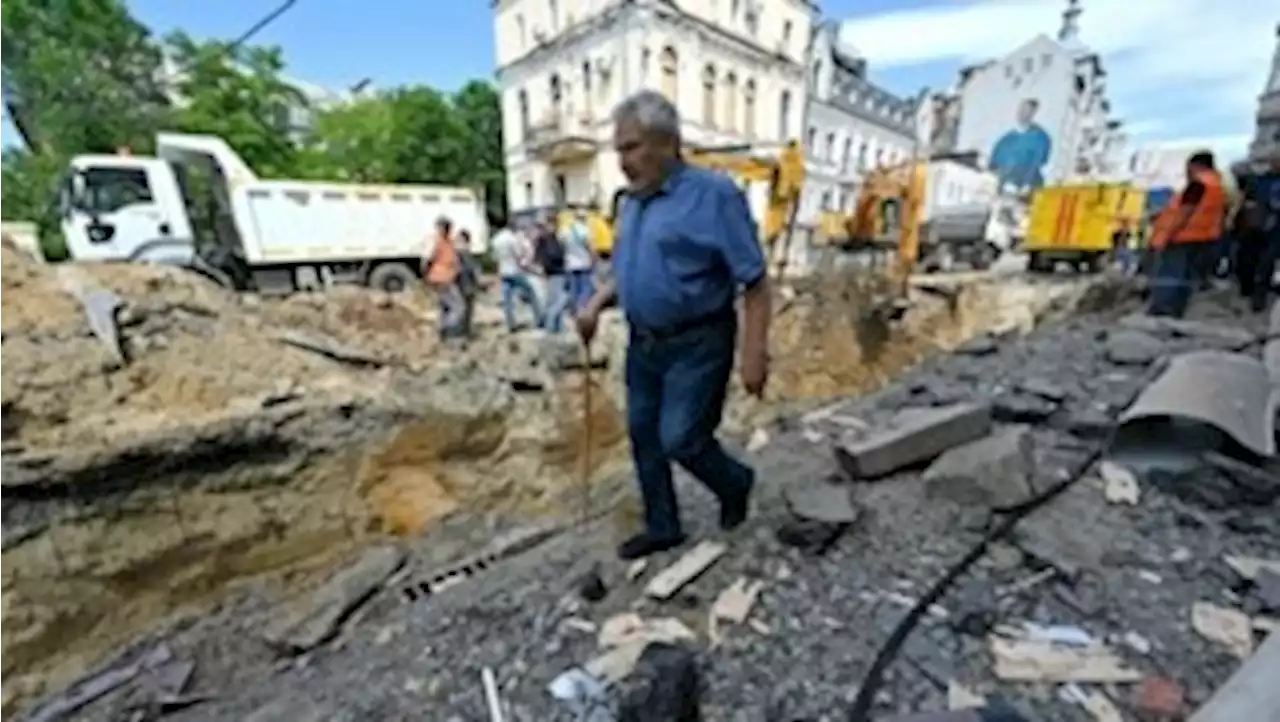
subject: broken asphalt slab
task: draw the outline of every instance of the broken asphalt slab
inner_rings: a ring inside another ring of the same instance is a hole
[[[934,408],[916,408],[904,410],[895,420],[892,428],[873,434],[867,438],[835,447],[834,452],[841,469],[850,479],[869,480],[884,476],[899,470],[930,461],[949,448],[981,437],[990,432],[992,425],[992,409],[988,404],[966,403]]]

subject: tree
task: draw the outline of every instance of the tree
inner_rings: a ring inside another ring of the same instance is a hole
[[[294,121],[296,114],[309,112],[306,96],[280,78],[284,65],[279,49],[237,45],[218,41],[196,42],[182,33],[174,33],[167,40],[176,67],[174,128],[183,132],[217,135],[234,148],[251,168],[262,176],[290,176],[296,171],[298,148]]]
[[[358,100],[317,113],[309,133],[308,143],[299,164],[299,174],[304,177],[375,183],[389,183],[399,175],[395,160],[394,145],[398,137],[394,107],[386,96]]]
[[[506,189],[504,141],[502,131],[501,100],[495,88],[488,82],[476,80],[468,83],[454,96],[454,107],[461,123],[467,132],[468,155],[471,159],[471,169],[470,182],[482,186],[484,190],[490,223],[500,224],[506,219]]]
[[[162,54],[147,29],[130,15],[122,0],[10,0],[2,5],[3,96],[7,111],[27,147],[38,153],[110,152],[123,145],[145,147],[155,130],[163,124],[169,106],[162,85]]]

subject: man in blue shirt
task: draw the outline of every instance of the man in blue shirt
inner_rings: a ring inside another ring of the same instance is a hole
[[[992,149],[989,164],[990,169],[996,173],[1001,189],[1007,187],[1020,192],[1038,189],[1044,184],[1043,168],[1047,163],[1051,154],[1052,142],[1049,135],[1034,119],[1039,103],[1034,99],[1025,99],[1018,106],[1016,127],[1002,135]]]
[[[768,376],[767,348],[771,309],[767,266],[745,198],[730,178],[682,163],[680,152],[680,119],[674,106],[656,91],[642,91],[622,102],[614,113],[614,143],[629,184],[627,201],[621,205],[613,258],[613,279],[602,285],[578,313],[578,327],[587,344],[594,336],[600,312],[615,295],[631,326],[625,372],[628,423],[633,459],[645,506],[646,530],[621,544],[619,556],[631,560],[680,545],[684,540],[672,478],[671,462],[679,463],[713,492],[720,502],[720,526],[730,530],[746,520],[754,470],[729,455],[715,438],[732,373],[739,326],[735,300],[742,291],[741,380],[748,393],[761,396]]]

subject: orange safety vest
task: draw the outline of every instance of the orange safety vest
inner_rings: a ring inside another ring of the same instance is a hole
[[[1180,214],[1182,199],[1181,193],[1161,212],[1154,223],[1151,244],[1156,249],[1162,248],[1168,244],[1205,243],[1217,241],[1222,234],[1226,208],[1226,195],[1222,186],[1221,177],[1216,171],[1200,171],[1195,174],[1194,179],[1202,184],[1205,193],[1196,205],[1188,221],[1175,235],[1171,236],[1172,228]]]
[[[443,286],[452,284],[456,282],[460,273],[460,263],[457,251],[452,238],[441,237],[436,239],[430,257],[430,266],[427,273],[427,280],[430,284]]]

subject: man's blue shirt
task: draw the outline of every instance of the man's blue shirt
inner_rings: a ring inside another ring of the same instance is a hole
[[[754,223],[742,191],[727,177],[708,170],[681,165],[672,171],[656,192],[647,197],[627,197],[621,206],[613,259],[619,302],[631,323],[645,328],[666,329],[712,316],[731,308],[739,287],[752,286],[764,277],[767,268]]]
[[[1010,184],[1016,187],[1037,189],[1043,185],[1042,167],[1048,162],[1052,147],[1051,137],[1037,124],[1032,123],[1025,130],[1015,129],[1006,132],[997,142],[992,151],[989,166],[996,171],[1001,185]]]

